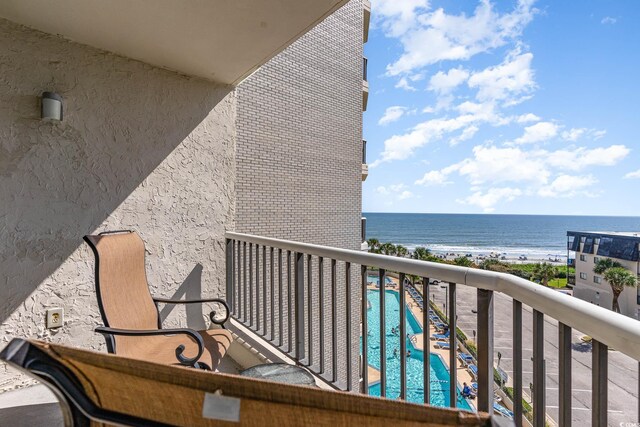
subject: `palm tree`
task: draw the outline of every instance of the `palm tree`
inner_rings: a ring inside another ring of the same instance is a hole
[[[407,257],[405,256],[409,253],[408,252],[407,248],[401,245],[397,245],[396,248],[396,256],[401,257]]]
[[[612,308],[614,312],[620,313],[620,308],[618,302],[619,295],[621,294],[625,287],[631,287],[635,288],[637,285],[637,277],[630,271],[622,267],[610,267],[604,271],[604,279],[610,284],[613,295],[613,301]]]
[[[623,267],[622,264],[609,258],[605,258],[597,261],[593,269],[594,273],[599,274],[603,274],[607,270],[610,268],[619,267]]]
[[[470,267],[474,264],[472,260],[465,256],[459,256],[453,260],[454,264],[459,266]]]
[[[380,244],[379,240],[374,238],[371,238],[367,240],[367,241],[369,248],[369,252],[372,253],[380,253],[379,247],[380,249]]]
[[[555,277],[556,271],[554,266],[545,262],[543,263],[536,264],[533,270],[533,280],[539,280],[544,286],[548,286],[549,280]]]
[[[414,251],[413,250],[412,258],[414,259],[426,261],[427,260],[431,257],[431,251],[428,249],[424,247],[416,247]]]
[[[396,253],[396,247],[394,244],[390,243],[385,243],[381,245],[380,246],[380,252],[385,255],[395,255]]]

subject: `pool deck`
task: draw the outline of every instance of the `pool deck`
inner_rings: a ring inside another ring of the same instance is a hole
[[[408,303],[408,307],[424,331],[424,326],[422,320],[423,312],[408,291],[405,291],[405,299]],[[462,389],[461,384],[466,382],[468,384],[475,382],[466,368],[458,358],[456,369],[458,384]],[[450,368],[449,363],[449,350],[439,348],[435,346],[436,341],[429,340],[430,353],[435,353],[440,355],[448,369]],[[379,371],[369,365],[369,385],[377,384],[380,379],[380,375]],[[423,334],[415,334],[417,338],[413,344],[416,349],[424,351],[423,342],[422,338]],[[390,277],[394,284],[384,287],[388,290],[392,290],[399,291],[399,284],[398,279],[394,277]],[[434,326],[430,324],[430,335],[436,334],[437,332]],[[367,286],[371,290],[380,290],[380,288],[373,286]]]

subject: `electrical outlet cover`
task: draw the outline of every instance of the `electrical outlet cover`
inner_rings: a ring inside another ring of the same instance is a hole
[[[64,313],[62,308],[53,308],[51,309],[47,309],[46,314],[46,327],[49,329],[57,328],[63,326],[63,321],[64,321],[63,317]]]

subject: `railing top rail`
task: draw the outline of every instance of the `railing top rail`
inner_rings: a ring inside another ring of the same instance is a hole
[[[640,361],[640,321],[628,317],[539,285],[524,279],[509,274],[445,264],[436,263],[338,248],[232,232],[226,232],[225,238],[318,256],[424,277],[434,278],[440,280],[503,293],[607,345],[635,359]]]

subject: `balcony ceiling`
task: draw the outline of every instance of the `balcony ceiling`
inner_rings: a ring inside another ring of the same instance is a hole
[[[348,0],[134,0],[1,0],[0,5],[0,17],[52,34],[58,34],[65,38],[164,68],[226,84],[236,84],[294,41]]]

